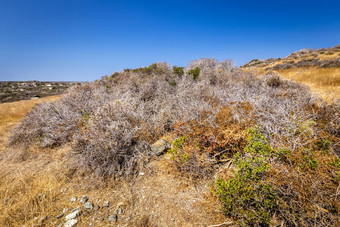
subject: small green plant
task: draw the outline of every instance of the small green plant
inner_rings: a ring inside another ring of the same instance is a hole
[[[331,145],[331,141],[330,141],[326,139],[319,139],[321,140],[317,140],[314,144],[318,150],[323,151],[329,151]]]
[[[340,158],[335,158],[333,162],[329,163],[334,166],[338,169],[340,170]]]
[[[170,84],[172,86],[176,86],[177,85],[176,81],[171,81]]]
[[[177,76],[182,77],[184,74],[184,68],[182,67],[173,66],[173,70],[174,74],[179,75]]]
[[[301,166],[303,169],[308,168],[315,170],[318,166],[318,162],[313,155],[305,155],[303,158],[303,164],[302,162]]]
[[[198,67],[195,68],[188,71],[188,73],[189,75],[193,75],[192,76],[195,81],[199,76],[200,72],[200,68]]]
[[[175,160],[175,159],[181,162],[182,163],[186,163],[189,159],[190,158],[188,153],[184,152],[183,148],[184,144],[186,141],[186,137],[185,136],[175,139],[173,143],[172,144],[171,149],[168,150],[168,152],[172,154],[172,159]]]
[[[110,78],[113,78],[119,76],[119,74],[120,73],[116,72],[112,74]]]
[[[263,134],[262,135],[260,129],[257,125],[253,128],[248,130],[247,131],[249,135],[248,140],[248,144],[245,148],[245,151],[250,153],[259,154],[263,155],[268,157],[268,156],[272,155],[274,151],[272,147],[269,144],[267,140]]]
[[[177,154],[178,150],[182,149],[183,148],[183,144],[185,143],[186,138],[187,137],[183,136],[182,137],[175,139],[172,144],[171,149],[168,150],[168,152],[174,155]]]
[[[337,181],[340,181],[340,158],[335,158],[333,162],[329,163],[331,165],[336,167],[338,171],[337,172],[336,177],[335,177]]]
[[[271,185],[262,181],[262,179],[268,168],[264,157],[260,155],[256,155],[252,157],[242,157],[240,153],[237,153],[234,157],[236,165],[239,169],[233,178],[227,181],[223,179],[216,179],[214,186],[215,195],[219,198],[222,203],[222,211],[228,216],[235,218],[240,226],[268,225],[270,221],[271,216],[276,205],[276,197]]]

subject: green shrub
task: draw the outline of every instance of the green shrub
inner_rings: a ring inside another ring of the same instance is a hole
[[[176,86],[177,85],[176,81],[171,81],[170,84],[172,86]]]
[[[314,142],[314,145],[317,147],[315,148],[321,151],[329,151],[331,144],[331,142],[329,140],[325,139],[319,139],[321,140],[316,140],[318,141]]]
[[[171,149],[168,150],[169,153],[173,154],[173,156],[177,154],[178,150],[182,149],[185,142],[186,138],[185,136],[178,138],[174,140],[172,144]]]
[[[195,68],[188,71],[189,76],[190,75],[192,75],[192,76],[195,81],[198,77],[200,73],[200,68],[198,67]]]
[[[184,67],[181,67],[173,66],[173,70],[174,74],[175,74],[181,77],[184,75]]]
[[[253,128],[248,130],[247,131],[249,135],[248,140],[248,144],[245,148],[245,151],[251,153],[256,154],[260,154],[265,156],[269,156],[273,154],[274,151],[263,134],[261,134],[260,128],[256,126],[256,127]]]
[[[276,206],[276,197],[271,185],[262,181],[263,176],[268,169],[264,157],[260,156],[261,155],[250,157],[241,157],[240,153],[234,156],[238,170],[233,178],[227,181],[221,179],[217,179],[214,185],[215,195],[219,198],[222,203],[222,211],[228,216],[230,216],[236,219],[239,225],[243,226],[264,225],[269,225],[271,217]]]
[[[303,157],[303,164],[302,162],[301,166],[303,169],[308,168],[315,170],[318,166],[318,162],[313,155],[306,155],[304,156]]]
[[[311,169],[313,170],[317,168],[318,167],[318,163],[319,163],[314,156],[314,153],[309,151],[304,151],[305,155],[303,156],[301,165],[300,165],[302,169]]]

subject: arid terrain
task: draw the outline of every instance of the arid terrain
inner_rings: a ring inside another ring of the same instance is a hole
[[[244,65],[241,68],[245,70],[250,71],[259,75],[274,72],[279,74],[284,77],[307,85],[318,95],[325,99],[328,103],[340,98],[340,45],[331,48],[313,49],[303,49],[295,52],[284,58],[278,58],[276,59],[272,58],[265,60],[261,60],[255,59]]]
[[[338,94],[338,65],[326,68],[319,65],[273,69],[278,61],[285,65],[286,59],[261,61],[254,67],[251,62],[240,69],[233,66],[231,61],[220,62],[213,59],[200,59],[192,62],[186,67],[171,66],[165,63],[156,63],[149,66],[117,72],[90,83],[75,84],[62,95],[0,104],[0,226],[228,226],[340,226],[340,151],[339,147],[340,129],[340,103],[336,100]],[[323,73],[327,81],[317,85],[315,77],[288,77],[304,70]],[[338,46],[331,50],[338,53]]]
[[[83,215],[77,217],[80,222],[77,226],[152,226],[155,222],[159,226],[204,226],[229,222],[221,213],[206,183],[191,184],[184,178],[174,178],[169,163],[171,156],[167,155],[152,160],[149,166],[132,182],[99,179],[91,174],[78,172],[73,168],[69,169],[69,165],[73,165],[73,160],[69,160],[68,154],[72,149],[67,146],[56,149],[40,149],[36,147],[32,147],[27,150],[21,149],[9,149],[5,147],[8,141],[9,130],[19,123],[26,114],[36,105],[43,103],[58,100],[58,96],[0,104],[0,226],[64,226],[66,215],[79,206]],[[93,203],[93,210],[84,208],[80,200],[83,195],[89,197],[89,202]],[[106,208],[103,204],[109,202]],[[117,221],[110,221],[109,216],[113,220]],[[71,198],[76,198],[75,202]]]

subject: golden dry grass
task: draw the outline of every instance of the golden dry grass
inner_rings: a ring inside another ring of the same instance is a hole
[[[171,161],[169,155],[162,156],[152,161],[142,176],[138,176],[135,182],[116,182],[109,179],[105,181],[95,176],[73,168],[75,159],[69,158],[70,149],[66,147],[55,149],[47,149],[43,150],[33,147],[28,150],[22,150],[18,148],[9,148],[5,146],[9,129],[19,122],[22,118],[35,104],[50,100],[55,100],[59,97],[49,97],[38,100],[31,100],[0,104],[1,128],[0,138],[3,142],[0,146],[0,226],[57,226],[65,220],[65,216],[60,219],[55,218],[61,214],[64,208],[69,208],[67,214],[74,208],[83,206],[79,202],[71,203],[69,199],[75,195],[78,199],[83,195],[87,195],[90,201],[100,206],[108,199],[112,205],[108,208],[102,207],[96,211],[86,211],[86,215],[78,217],[78,226],[88,226],[91,222],[93,226],[112,226],[106,221],[108,216],[114,213],[118,203],[122,202],[124,205],[122,214],[118,216],[118,222],[113,224],[120,226],[148,226],[152,225],[169,226],[205,226],[211,224],[223,223],[226,219],[219,211],[218,203],[212,195],[206,181],[199,184],[192,184],[186,179],[173,176],[172,169],[168,166]]]
[[[308,85],[311,89],[313,91],[320,95],[323,99],[329,103],[332,102],[332,99],[340,99],[340,68],[321,68],[310,67],[306,68],[301,68],[281,70],[276,71],[285,78],[293,80],[300,83]]]
[[[328,68],[306,67],[301,68],[297,68],[277,70],[272,70],[279,74],[284,78],[292,80],[309,86],[312,92],[317,95],[323,99],[328,103],[332,103],[333,100],[340,99],[340,68]],[[262,75],[268,73],[264,68],[257,68],[254,67],[250,68],[245,68],[242,70],[246,71],[251,72],[257,75]]]
[[[45,97],[40,99],[24,100],[16,102],[2,103],[0,105],[0,134],[6,132],[8,128],[19,122],[21,118],[25,116],[32,108],[35,105],[43,102],[56,100],[61,96],[48,96],[50,97]]]

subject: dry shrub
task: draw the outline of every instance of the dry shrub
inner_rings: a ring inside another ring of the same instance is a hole
[[[174,134],[175,139],[172,144],[172,148],[169,150],[180,174],[183,174],[193,180],[211,176],[219,166],[229,160],[234,154],[244,149],[246,138],[245,127],[253,124],[253,118],[249,116],[249,110],[252,107],[245,103],[241,103],[232,107],[224,107],[218,112],[215,119],[209,119],[210,114],[208,113],[202,114],[200,121],[196,120],[193,120],[186,123],[180,122],[174,125]],[[233,117],[231,110],[233,108],[239,108],[239,111],[243,110],[244,114],[243,117],[248,121],[242,125],[236,120]]]
[[[279,75],[275,74],[272,74],[271,76],[270,74],[266,80],[268,86],[273,87],[279,87],[281,83],[281,79]]]
[[[255,116],[257,124],[262,125],[266,130],[268,135],[286,130],[292,112],[302,119],[306,114],[304,110],[310,98],[307,88],[291,82],[284,82],[277,88],[270,87],[264,80],[232,67],[231,61],[219,62],[213,59],[200,59],[191,63],[184,71],[184,75],[180,75],[164,63],[153,64],[149,67],[117,73],[110,77],[106,76],[99,81],[74,86],[58,101],[41,105],[34,108],[13,132],[11,137],[10,144],[14,145],[50,147],[71,143],[74,153],[78,153],[80,158],[79,165],[97,172],[101,176],[123,175],[130,176],[136,174],[139,165],[150,158],[150,145],[163,135],[173,129],[173,125],[178,122],[201,121],[202,113],[208,113],[205,118],[212,123],[221,107],[228,107],[231,112],[231,118],[242,125]],[[194,79],[187,72],[198,67],[200,71],[199,77]],[[251,114],[244,114],[241,106],[242,102],[249,104]]]
[[[249,130],[248,144],[242,152],[237,153],[234,157],[234,164],[236,169],[232,178],[218,177],[214,184],[214,190],[216,194],[220,199],[222,204],[222,210],[229,216],[234,217],[239,224],[244,226],[263,225],[312,226],[312,225],[325,226],[336,226],[340,224],[339,210],[340,212],[339,194],[338,190],[340,177],[340,159],[334,157],[330,150],[330,142],[323,139],[314,140],[293,151],[288,149],[275,149],[269,146],[269,142],[262,133],[264,132],[260,128],[256,127],[253,129]],[[316,138],[320,138],[317,134]]]
[[[286,225],[295,226],[309,226],[313,225],[324,226],[336,226],[340,224],[339,212],[340,210],[339,196],[337,191],[339,186],[339,181],[336,176],[337,168],[331,165],[334,159],[333,155],[325,153],[321,151],[307,152],[303,149],[289,155],[284,163],[276,161],[270,171],[268,180],[274,187],[278,201],[277,215],[284,221]]]

